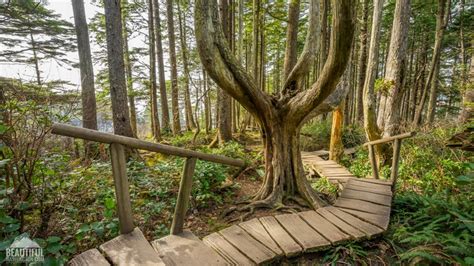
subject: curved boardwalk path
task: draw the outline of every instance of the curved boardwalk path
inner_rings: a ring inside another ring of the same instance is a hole
[[[333,206],[324,207],[314,211],[308,211],[292,214],[287,214],[257,218],[234,225],[209,235],[200,240],[190,232],[167,236],[149,243],[137,227],[132,233],[119,236],[103,244],[99,248],[87,251],[75,257],[69,264],[74,265],[238,265],[252,265],[269,263],[285,256],[290,257],[297,256],[301,254],[329,248],[341,242],[368,239],[383,233],[388,228],[392,197],[392,185],[391,181],[357,178],[352,175],[344,168],[333,161],[326,161],[311,153],[303,153],[303,159],[306,164],[330,180],[339,184],[344,188]]]

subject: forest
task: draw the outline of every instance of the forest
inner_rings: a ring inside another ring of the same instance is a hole
[[[73,0],[0,0],[0,265],[418,265],[474,265],[474,3],[466,0]]]

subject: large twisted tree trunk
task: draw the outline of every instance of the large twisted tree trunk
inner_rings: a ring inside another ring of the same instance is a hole
[[[336,87],[349,59],[354,29],[354,0],[342,1],[332,0],[333,9],[333,17],[330,46],[327,60],[317,81],[307,90],[303,90],[303,79],[310,69],[318,48],[317,37],[319,33],[319,0],[310,0],[308,32],[303,50],[293,67],[286,76],[279,95],[269,95],[260,88],[261,84],[253,79],[238,62],[231,51],[226,42],[219,19],[216,0],[197,0],[195,11],[195,26],[196,38],[202,63],[209,75],[217,84],[251,113],[259,124],[261,128],[265,153],[265,167],[266,173],[261,187],[254,197],[254,201],[247,208],[276,206],[282,204],[284,200],[295,199],[298,203],[304,201],[309,206],[315,209],[325,204],[320,197],[310,186],[305,176],[299,146],[299,140],[300,128],[308,119],[336,108],[347,93],[347,89],[342,86]]]

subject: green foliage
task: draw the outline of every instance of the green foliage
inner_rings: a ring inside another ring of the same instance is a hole
[[[330,182],[328,178],[322,177],[324,178],[319,178],[314,182],[311,184],[312,188],[318,191],[331,196],[331,197],[335,199],[337,195],[338,189],[337,185],[334,184]]]
[[[331,137],[331,119],[327,119],[322,121],[315,121],[304,125],[301,130],[300,147],[301,145],[302,150],[309,151],[324,149],[329,150],[329,141]],[[342,140],[344,148],[348,148],[357,146],[361,144],[365,141],[365,134],[363,128],[356,125],[343,126]]]
[[[437,192],[433,194],[419,194],[412,192],[405,192],[396,197],[394,203],[391,233],[398,250],[400,260],[411,263],[461,264],[469,265],[474,253],[474,207],[472,206],[474,177],[471,172],[470,177],[465,176],[459,179],[456,184],[443,192]],[[449,191],[450,190],[457,190],[457,192]]]

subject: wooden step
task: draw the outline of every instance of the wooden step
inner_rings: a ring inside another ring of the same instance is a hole
[[[301,253],[303,249],[288,233],[278,222],[272,215],[267,217],[263,217],[259,219],[260,221],[272,238],[279,246],[284,252],[287,257],[295,256]]]
[[[214,250],[206,245],[193,234],[189,231],[185,231],[178,235],[170,235],[154,241],[151,243],[154,249],[159,253],[162,260],[168,265],[193,265],[197,266],[204,265],[228,265],[224,259]]]
[[[270,249],[278,256],[282,256],[284,253],[283,251],[267,232],[264,227],[261,223],[257,218],[255,218],[248,221],[238,224],[242,228],[249,234],[261,243],[265,245],[266,247]]]
[[[390,213],[390,207],[385,206],[365,201],[353,199],[349,199],[340,197],[336,200],[334,206],[339,207],[350,209],[367,212],[370,213],[384,215],[389,215]]]
[[[341,192],[341,197],[344,198],[362,200],[378,204],[387,206],[391,206],[392,197],[388,196],[374,193],[362,191],[354,190],[347,188],[346,188]]]
[[[340,229],[324,218],[319,214],[314,211],[307,211],[299,213],[299,214],[311,227],[317,231],[327,239],[333,244],[337,244],[350,239],[350,236],[341,231]]]
[[[379,234],[383,232],[383,229],[380,228],[364,221],[348,213],[342,211],[335,207],[326,207],[326,209],[332,213],[352,226],[356,228],[365,233],[367,237],[372,237]]]
[[[317,250],[329,245],[331,243],[322,236],[310,226],[297,214],[284,214],[275,216],[278,221],[286,230],[303,248],[307,252]]]
[[[86,251],[80,254],[75,256],[72,260],[68,262],[68,265],[77,266],[88,266],[86,265],[95,266],[106,266],[110,265],[108,261],[102,255],[98,250],[94,248]]]
[[[218,253],[231,265],[254,265],[256,264],[245,255],[243,254],[223,237],[223,236],[218,233],[213,233],[203,238],[203,242],[208,246],[214,249]]]
[[[276,255],[275,253],[245,232],[242,228],[236,225],[220,230],[220,233],[225,239],[239,250],[257,264],[269,262],[274,259]]]
[[[105,253],[107,258],[115,265],[165,265],[158,253],[157,253],[146,239],[140,229],[136,228],[131,233],[127,234],[121,235],[101,245],[100,249]]]

